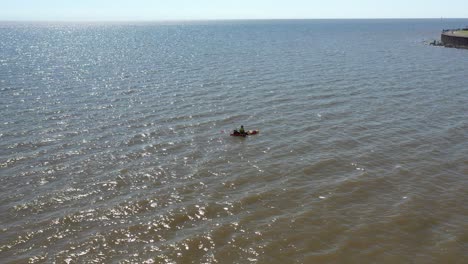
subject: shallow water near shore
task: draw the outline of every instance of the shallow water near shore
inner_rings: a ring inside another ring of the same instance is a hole
[[[468,254],[468,51],[424,45],[424,41],[437,38],[443,28],[457,28],[468,25],[468,20],[288,20],[282,21],[232,21],[179,23],[49,24],[0,23],[0,263],[129,263],[465,263]],[[260,129],[260,134],[243,138],[229,136],[230,131],[242,125],[247,129]]]

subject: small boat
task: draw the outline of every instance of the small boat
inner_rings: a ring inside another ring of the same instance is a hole
[[[247,131],[245,132],[247,133],[240,133],[236,131],[234,131],[234,132],[230,134],[230,136],[234,136],[245,137],[249,135],[255,135],[259,133],[259,130],[249,130]]]

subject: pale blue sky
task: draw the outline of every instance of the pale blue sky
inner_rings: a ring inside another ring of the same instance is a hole
[[[0,0],[0,20],[151,20],[177,20],[222,19],[313,18],[453,18],[468,18],[468,0],[356,0],[352,1],[340,0],[215,0],[80,0]]]

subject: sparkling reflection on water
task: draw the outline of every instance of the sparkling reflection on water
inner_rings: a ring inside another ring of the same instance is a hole
[[[424,263],[461,263],[468,251],[467,214],[468,134],[466,81],[467,51],[425,46],[421,41],[433,38],[440,30],[439,20],[330,21],[252,21],[173,24],[1,24],[0,29],[0,140],[0,228],[0,260],[7,262],[43,262],[234,263],[401,263],[414,261]],[[259,135],[243,138],[229,137],[229,131],[241,125],[262,130]],[[444,27],[458,27],[462,20],[446,20]]]

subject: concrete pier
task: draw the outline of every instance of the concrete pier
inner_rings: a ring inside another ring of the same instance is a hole
[[[443,30],[442,34],[441,35],[441,41],[443,45],[443,46],[447,47],[462,48],[467,48],[468,50],[468,28],[464,28],[466,29],[448,30]]]

